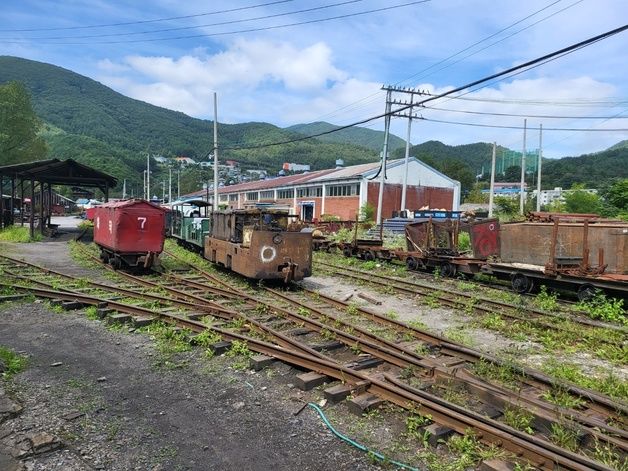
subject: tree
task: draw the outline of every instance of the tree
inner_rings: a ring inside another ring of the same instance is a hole
[[[521,166],[515,165],[516,166],[511,166],[507,168],[506,168],[505,172],[504,179],[507,182],[520,182],[521,178]]]
[[[47,153],[46,145],[43,139],[37,135],[41,122],[33,110],[29,94],[21,83],[13,81],[0,86],[0,154],[3,164],[9,164],[25,162],[40,159]]]
[[[466,197],[464,201],[466,203],[473,203],[480,204],[489,202],[489,194],[485,193],[482,193],[482,190],[486,188],[486,184],[477,182],[473,187]]]
[[[569,192],[566,192],[565,197],[565,211],[572,213],[599,213],[601,209],[601,204],[600,197],[596,194],[587,192],[582,184],[574,184]]]

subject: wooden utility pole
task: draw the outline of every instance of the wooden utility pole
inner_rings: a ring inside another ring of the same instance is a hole
[[[405,151],[404,172],[404,176],[402,190],[400,210],[403,211],[406,209],[407,185],[408,178],[409,156],[411,135],[412,117],[412,107],[408,116],[407,139]],[[411,101],[410,103],[412,106],[414,94],[411,94]]]
[[[537,192],[536,210],[538,213],[541,209],[541,185],[542,151],[542,135],[543,131],[542,124],[540,124],[539,131],[539,140],[538,163]]]
[[[494,192],[495,175],[496,153],[496,142],[494,142],[493,145],[492,155],[491,170],[490,184],[489,203],[489,211],[488,216],[489,218],[493,216]]]
[[[218,148],[217,125],[218,121],[217,112],[217,94],[218,93],[214,92],[214,127],[213,132],[214,136],[214,167],[214,191],[213,208],[216,209],[218,208]]]
[[[151,154],[147,153],[147,196],[149,197],[146,199],[150,201],[151,197],[150,184],[150,155]]]
[[[524,119],[523,140],[523,151],[521,161],[521,171],[520,194],[520,214],[523,215],[524,213],[525,195],[524,188],[525,184],[526,156],[526,137],[527,123],[527,119]]]
[[[172,170],[170,166],[169,168],[169,181],[168,188],[169,186],[168,195],[168,203],[171,203],[172,201]]]

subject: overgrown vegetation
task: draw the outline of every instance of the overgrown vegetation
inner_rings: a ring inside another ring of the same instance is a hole
[[[14,225],[4,229],[0,230],[0,241],[19,243],[23,243],[36,242],[42,240],[42,234],[36,231],[33,238],[30,237],[30,231],[29,227],[23,226],[25,227]]]
[[[624,299],[608,298],[602,293],[598,292],[592,299],[580,302],[576,305],[576,309],[586,312],[592,319],[598,319],[609,322],[615,322],[628,325],[628,318],[624,306]]]
[[[6,347],[0,345],[0,360],[4,366],[4,370],[2,373],[2,377],[5,379],[11,379],[15,375],[19,373],[24,370],[27,366],[28,362],[27,357],[18,354]]]

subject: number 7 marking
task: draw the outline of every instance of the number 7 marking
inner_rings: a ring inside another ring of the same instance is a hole
[[[140,221],[140,229],[143,230],[147,219],[146,217],[137,217],[138,221]]]

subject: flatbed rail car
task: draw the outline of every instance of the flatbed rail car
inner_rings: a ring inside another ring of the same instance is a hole
[[[95,208],[94,215],[94,241],[101,249],[100,258],[105,263],[109,263],[115,269],[124,268],[148,268],[152,266],[163,249],[165,237],[165,209],[143,200],[127,200],[118,202],[104,204]]]
[[[487,219],[476,221],[462,221],[457,218],[453,219],[435,220],[430,217],[426,220],[407,224],[405,228],[407,251],[398,250],[394,253],[398,259],[405,262],[408,269],[413,270],[420,270],[439,269],[442,275],[452,277],[459,273],[471,275],[479,272],[489,256],[497,255],[499,248],[499,223],[497,219]],[[459,241],[461,233],[468,233],[470,241],[470,249],[461,250]]]
[[[532,292],[539,284],[574,292],[582,300],[591,298],[598,289],[614,297],[628,298],[628,255],[626,251],[628,244],[628,224],[620,221],[584,220],[573,222],[573,218],[563,221],[559,216],[555,216],[552,223],[530,222],[503,224],[500,231],[500,249],[498,259],[489,259],[481,271],[502,280],[510,280],[513,290],[519,293]]]
[[[262,209],[248,209],[244,210],[220,211],[212,212],[209,233],[204,242],[204,258],[252,279],[296,281],[312,275],[312,232],[304,232],[299,225],[290,222],[291,218],[298,218],[284,210]]]
[[[182,246],[189,250],[202,254],[204,250],[204,238],[210,234],[210,209],[212,205],[206,201],[198,199],[172,203],[171,209],[170,235],[177,241],[178,245]]]

